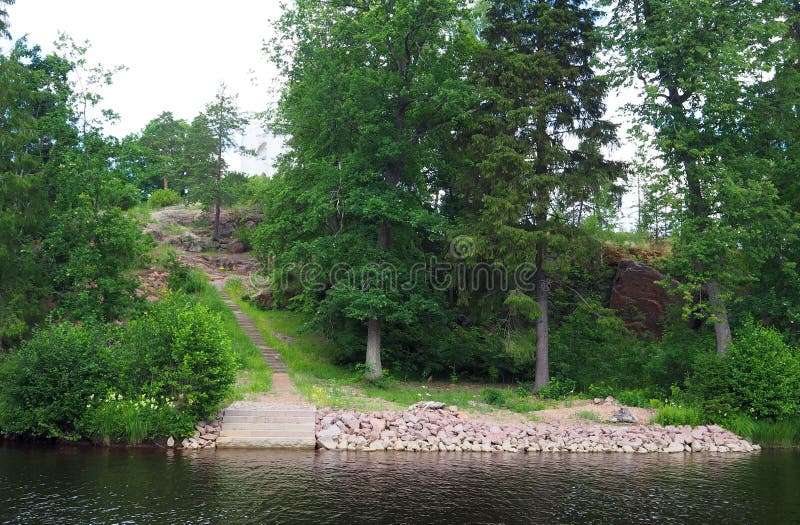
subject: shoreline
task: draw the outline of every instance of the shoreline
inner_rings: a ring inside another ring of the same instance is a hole
[[[710,452],[751,453],[761,451],[760,447],[716,425],[691,427],[685,426],[636,425],[600,423],[583,426],[564,426],[535,422],[520,424],[493,424],[465,418],[454,407],[446,408],[440,403],[419,403],[402,412],[384,411],[365,413],[349,410],[322,409],[317,411],[317,448],[333,450],[440,452],[508,452],[525,453],[548,452],[603,453],[687,453]]]
[[[445,407],[443,403],[422,402],[402,412],[390,411],[362,412],[354,410],[323,408],[316,411],[315,437],[317,449],[339,451],[477,452],[486,453],[502,452],[521,453],[552,452],[583,453],[697,453],[701,452],[750,453],[762,451],[762,447],[716,425],[702,425],[697,427],[599,423],[580,425],[564,425],[540,422],[514,423],[489,422],[466,417],[454,407]],[[178,440],[169,437],[137,444],[114,443],[86,440],[49,439],[18,436],[0,436],[1,442],[49,446],[71,446],[101,448],[144,448],[170,450],[214,450],[221,426],[217,419],[198,422],[193,436]]]

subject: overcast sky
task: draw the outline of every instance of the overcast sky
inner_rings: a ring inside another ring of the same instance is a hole
[[[172,111],[176,117],[191,120],[212,100],[221,82],[225,82],[230,92],[239,94],[240,107],[246,111],[262,111],[277,98],[276,73],[263,51],[264,42],[269,40],[272,33],[270,21],[277,18],[281,11],[278,0],[230,0],[226,2],[203,0],[139,0],[135,3],[109,0],[18,0],[9,10],[10,31],[15,40],[27,34],[30,41],[50,51],[61,30],[79,42],[89,39],[91,46],[89,63],[101,63],[107,67],[123,65],[129,69],[118,74],[113,85],[104,89],[102,107],[113,109],[122,117],[108,132],[119,137],[141,130],[145,124],[163,111]],[[633,157],[634,148],[626,142],[622,132],[623,147],[611,152],[614,158],[627,161]],[[611,119],[617,122],[625,121],[617,108],[622,104],[613,95],[609,101]],[[631,223],[631,194],[625,200],[623,224],[628,228]]]
[[[275,74],[262,50],[263,44],[271,35],[270,21],[280,15],[279,2],[272,0],[253,1],[231,0],[226,2],[203,0],[140,0],[133,2],[102,0],[19,0],[8,9],[10,30],[14,39],[29,35],[29,41],[49,50],[61,30],[80,42],[87,39],[91,41],[90,63],[101,63],[107,67],[124,64],[129,70],[117,75],[114,85],[105,89],[103,106],[115,110],[121,117],[119,123],[108,131],[119,136],[138,130],[163,111],[172,111],[177,117],[191,120],[214,96],[221,81],[227,83],[230,92],[240,94],[240,105],[243,110],[261,111],[276,97],[272,92]]]

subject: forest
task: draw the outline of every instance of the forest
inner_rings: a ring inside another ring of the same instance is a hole
[[[141,232],[142,215],[165,206],[198,203],[211,211],[211,235],[218,239],[221,208],[248,208],[263,214],[263,222],[241,238],[254,252],[272,309],[294,312],[306,330],[325,336],[329,361],[376,385],[425,380],[515,385],[524,397],[615,396],[629,404],[657,404],[661,424],[718,423],[743,433],[759,425],[786,426],[790,441],[800,441],[800,165],[800,1],[628,0],[478,0],[296,0],[277,22],[263,52],[280,70],[283,83],[277,107],[256,116],[287,143],[273,177],[248,177],[229,168],[224,155],[243,149],[236,139],[249,120],[225,85],[190,123],[165,110],[138,133],[119,139],[103,130],[113,111],[96,112],[115,71],[86,63],[86,49],[65,36],[51,55],[22,38],[0,60],[0,433],[51,437],[125,435],[112,427],[143,398],[151,421],[142,435],[167,435],[208,415],[227,397],[243,360],[223,328],[225,314],[196,273],[160,254],[154,239]],[[611,307],[614,279],[627,259],[657,272],[667,299],[656,328],[633,329],[644,313]],[[160,263],[171,270],[170,295],[150,305],[139,293],[138,271]],[[620,220],[622,201],[636,199],[636,223]],[[625,127],[608,119],[611,104],[624,107]],[[635,159],[618,161],[614,151],[634,145]],[[0,34],[8,35],[5,13],[0,10]]]

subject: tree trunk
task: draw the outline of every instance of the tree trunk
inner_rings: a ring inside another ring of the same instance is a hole
[[[214,240],[219,241],[220,211],[221,207],[221,186],[222,164],[222,147],[220,143],[220,147],[218,153],[218,168],[216,176],[215,214],[213,238]]]
[[[168,182],[168,178],[166,174],[164,174],[163,181],[163,188],[164,190],[168,190],[169,189]]]
[[[546,248],[541,243],[537,249],[537,268],[535,276],[535,290],[536,300],[542,313],[536,322],[536,359],[535,372],[534,393],[538,393],[540,389],[548,384],[549,380],[549,327],[548,304],[548,278],[543,268],[544,252]]]
[[[712,279],[707,285],[712,314],[714,317],[714,326],[716,337],[716,343],[717,353],[721,355],[727,353],[728,347],[732,340],[732,336],[726,308],[723,300],[721,287],[718,281]]]
[[[366,368],[365,378],[369,380],[374,380],[380,378],[382,374],[381,355],[380,355],[382,324],[381,320],[376,318],[368,321],[367,347],[365,364]],[[379,224],[378,233],[378,241],[379,247],[385,251],[390,250],[391,240],[391,225],[387,222]]]
[[[380,352],[381,338],[381,321],[377,319],[370,319],[368,323],[367,348],[366,353],[366,367],[365,378],[369,380],[375,380],[381,377],[382,373],[382,369]]]

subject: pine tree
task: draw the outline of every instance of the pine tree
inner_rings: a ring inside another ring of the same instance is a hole
[[[535,269],[532,298],[524,292],[532,291],[520,284],[508,303],[515,311],[528,311],[536,326],[536,359],[535,390],[545,387],[549,379],[548,349],[549,343],[548,289],[550,282],[549,270],[556,258],[567,250],[567,237],[569,216],[584,216],[581,207],[610,189],[612,184],[621,174],[620,166],[605,159],[600,149],[615,142],[615,126],[603,119],[608,82],[594,72],[593,61],[600,45],[600,36],[594,27],[599,13],[578,0],[541,0],[491,3],[486,18],[487,26],[482,34],[486,47],[476,55],[474,74],[482,99],[471,147],[477,181],[465,181],[461,184],[477,184],[483,193],[474,229],[482,234],[483,257],[511,268],[525,264],[532,253]]]

